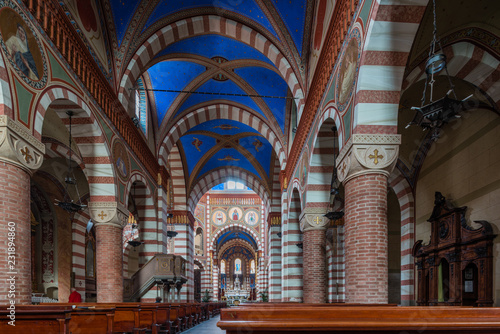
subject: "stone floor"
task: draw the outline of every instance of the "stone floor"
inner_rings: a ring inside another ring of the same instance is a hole
[[[222,334],[227,332],[225,330],[221,330],[220,328],[216,326],[217,322],[220,320],[220,316],[216,316],[216,317],[211,318],[207,321],[205,321],[202,323],[188,330],[181,333],[182,334]]]

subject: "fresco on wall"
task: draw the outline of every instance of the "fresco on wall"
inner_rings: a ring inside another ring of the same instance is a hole
[[[231,207],[228,212],[231,219],[231,220],[236,221],[240,220],[242,218],[243,214],[242,209],[238,207]]]
[[[227,220],[227,216],[225,211],[221,210],[215,210],[212,214],[212,223],[218,226],[220,226],[224,224]]]
[[[255,210],[250,210],[245,213],[245,219],[244,219],[247,224],[253,226],[258,224],[259,220],[259,215],[257,211]]]
[[[131,168],[130,159],[128,155],[127,151],[123,144],[119,140],[115,140],[113,144],[112,155],[113,153],[114,164],[119,176],[126,181],[129,177]]]
[[[333,12],[335,1],[327,0],[319,0],[316,5],[313,26],[313,31],[311,37],[311,51],[309,59],[308,88],[310,86],[320,55]]]
[[[106,75],[110,72],[108,61],[106,43],[98,13],[98,9],[94,0],[64,0],[67,9],[73,18],[75,23],[80,29],[81,34],[86,38],[91,48],[91,52],[95,58],[97,57],[99,63],[103,68]]]
[[[360,44],[359,29],[354,29],[350,35],[350,39],[342,55],[342,60],[336,82],[336,92],[338,109],[342,112],[344,110],[352,95],[358,68],[358,64],[360,56],[359,50]]]
[[[37,36],[33,32],[34,29],[25,22],[29,19],[21,12],[16,12],[17,7],[5,7],[0,10],[0,31],[1,37],[0,42],[9,62],[16,71],[27,84],[34,88],[42,88],[45,84],[47,80],[46,73],[47,68],[40,43]],[[10,3],[0,2],[0,6],[5,5],[13,5]]]

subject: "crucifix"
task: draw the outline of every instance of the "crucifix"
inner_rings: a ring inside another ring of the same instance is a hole
[[[101,211],[100,215],[99,213],[98,216],[101,220],[104,220],[104,216],[105,217],[108,215],[103,212],[105,211]]]
[[[319,224],[319,223],[321,220],[319,216],[315,216],[317,217],[313,220],[318,226]]]

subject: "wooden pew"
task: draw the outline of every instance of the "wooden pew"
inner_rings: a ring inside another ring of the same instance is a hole
[[[244,332],[250,332],[258,334],[299,333],[343,333],[347,334],[380,333],[398,334],[402,333],[415,334],[444,334],[487,334],[500,333],[500,308],[444,307],[411,307],[377,306],[344,306],[316,307],[306,304],[302,307],[295,306],[271,307],[239,307],[221,310],[221,320],[216,324],[228,334],[234,334]]]
[[[168,303],[156,303],[154,304],[158,306],[157,315],[157,320],[156,318],[158,329],[158,333],[165,334],[171,333],[171,326],[170,317],[171,305]]]
[[[115,308],[108,305],[101,305],[94,307],[77,307],[71,310],[71,318],[69,324],[69,333],[90,334],[96,334],[100,333],[105,334],[113,334],[113,329],[115,312]]]
[[[23,305],[15,306],[15,326],[12,326],[7,323],[12,320],[8,317],[10,314],[9,305],[0,305],[0,333],[19,334],[31,333],[42,334],[56,333],[69,334],[72,306],[64,306],[51,304],[50,306],[41,307],[38,305]]]

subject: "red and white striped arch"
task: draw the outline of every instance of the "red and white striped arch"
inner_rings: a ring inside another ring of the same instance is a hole
[[[500,92],[500,82],[498,79],[500,75],[500,60],[481,47],[466,41],[462,41],[444,47],[443,51],[447,57],[447,67],[449,75],[471,83],[480,88],[489,95],[499,108]],[[404,80],[403,85],[403,89],[407,89],[413,84],[421,80],[425,80],[425,63],[422,63],[411,71]],[[444,70],[439,75],[445,75]]]
[[[264,184],[262,182],[260,178],[257,178],[253,175],[248,173],[242,169],[229,166],[225,167],[213,170],[198,180],[189,195],[188,206],[191,212],[194,212],[197,204],[203,195],[213,187],[221,183],[231,180],[236,180],[240,181],[248,187],[250,187],[262,200],[269,213],[271,203],[268,191]]]
[[[139,47],[131,60],[128,64],[120,83],[118,98],[122,103],[126,110],[128,110],[130,98],[131,90],[139,77],[147,68],[151,60],[162,50],[174,43],[184,39],[196,36],[208,34],[216,34],[231,38],[246,44],[256,49],[264,55],[274,64],[289,87],[293,95],[297,100],[297,107],[299,119],[304,107],[304,102],[303,83],[299,81],[300,75],[297,76],[286,57],[267,38],[251,28],[235,21],[218,16],[212,15],[204,15],[181,20],[168,25],[159,30],[150,37],[144,44]]]
[[[212,251],[215,252],[217,248],[216,242],[217,238],[226,232],[231,231],[244,231],[251,235],[254,239],[256,243],[258,248],[257,250],[261,250],[264,251],[262,245],[261,241],[257,234],[254,230],[250,228],[236,223],[233,223],[226,226],[219,230],[212,236],[212,240],[210,242],[208,251]]]
[[[44,141],[45,149],[46,147],[45,156],[47,158],[54,158],[61,157],[67,159],[69,158],[69,150],[68,146],[64,144],[54,140],[50,139],[50,141]],[[85,164],[84,166],[83,160],[79,154],[79,152],[72,151],[71,159],[78,164],[82,171],[85,169]]]
[[[3,55],[0,51],[0,115],[7,115],[14,119],[12,107],[12,97],[9,83],[9,79],[4,60],[3,59]]]
[[[394,190],[399,202],[401,215],[401,301],[402,305],[410,305],[415,298],[414,258],[411,253],[412,248],[415,242],[415,202],[412,188],[406,179],[396,167],[388,179],[389,186]]]
[[[257,252],[249,242],[245,240],[241,239],[233,239],[223,244],[218,253],[218,258],[221,259],[226,251],[227,251],[231,248],[236,246],[240,246],[247,249],[250,252],[255,254]]]
[[[173,208],[176,210],[187,210],[187,203],[186,182],[185,178],[183,165],[181,156],[177,146],[174,146],[168,156],[168,164],[170,167],[169,172],[171,177],[172,187]]]
[[[33,133],[36,138],[41,139],[41,132],[43,127],[44,117],[46,112],[49,107],[55,110],[55,111],[69,130],[69,120],[66,111],[71,110],[76,112],[72,119],[72,136],[80,152],[85,167],[84,172],[87,178],[89,185],[91,201],[116,201],[116,195],[115,172],[112,163],[111,154],[102,129],[88,106],[81,97],[67,88],[63,87],[51,87],[43,93],[35,104],[36,108],[33,122],[34,126]]]
[[[397,0],[389,0],[385,1],[373,1],[373,6],[370,16],[361,58],[357,83],[353,124],[354,131],[360,133],[397,133],[397,118],[401,87],[407,60],[416,34],[427,5],[428,0],[415,0],[404,2]]]
[[[199,124],[212,120],[216,120],[220,119],[231,120],[246,124],[260,133],[272,146],[280,162],[282,170],[286,166],[286,152],[281,141],[279,136],[265,123],[265,121],[245,110],[231,105],[223,104],[213,104],[215,105],[206,106],[196,110],[186,115],[177,121],[171,128],[162,143],[159,152],[160,165],[166,165],[167,157],[172,148],[182,135],[192,128]]]

